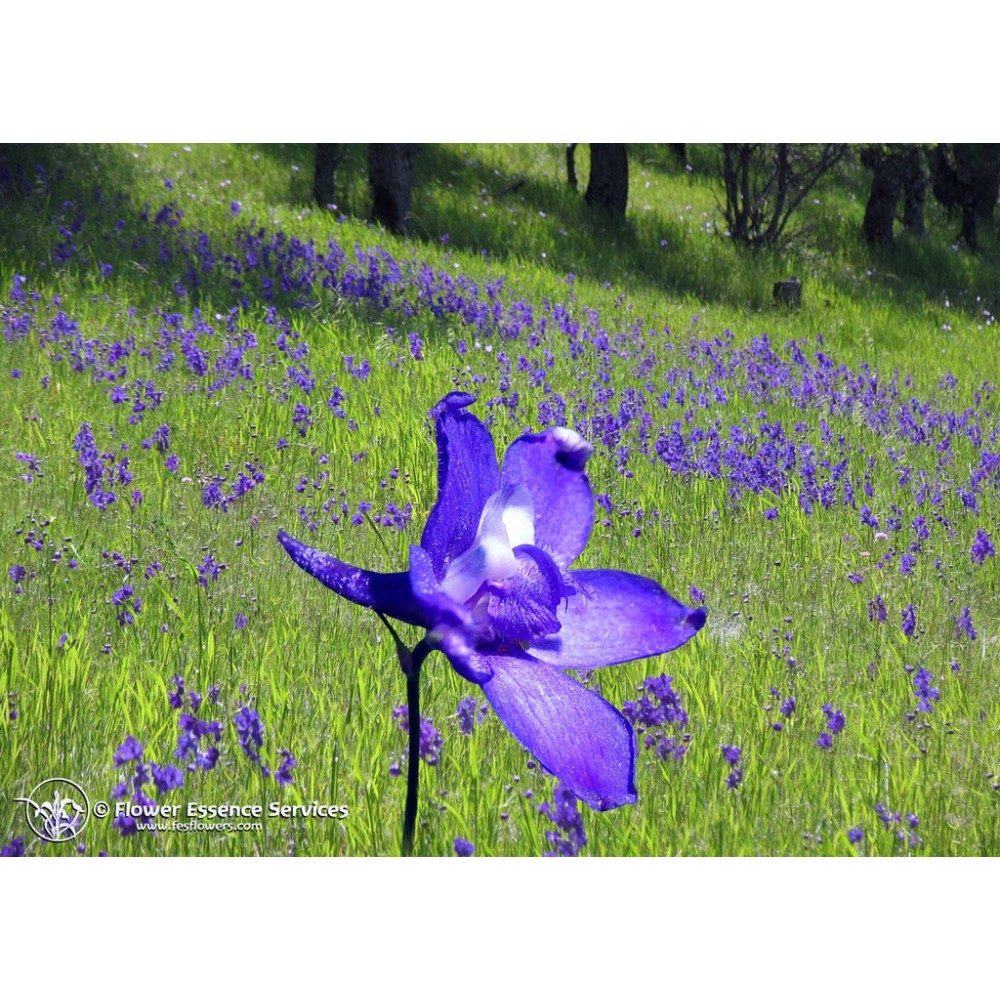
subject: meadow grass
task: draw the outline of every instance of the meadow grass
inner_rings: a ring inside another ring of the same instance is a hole
[[[259,831],[122,832],[94,817],[82,837],[87,855],[387,855],[399,853],[404,781],[389,772],[407,744],[391,713],[406,695],[391,639],[374,614],[338,598],[294,567],[274,538],[279,526],[359,567],[402,570],[436,496],[436,452],[427,412],[451,388],[472,391],[501,451],[527,427],[574,425],[597,447],[588,469],[600,505],[582,565],[616,567],[655,578],[683,601],[708,607],[708,627],[669,656],[599,670],[584,679],[617,707],[637,699],[645,678],[669,674],[688,719],[666,733],[685,751],[662,759],[640,739],[637,805],[584,816],[587,855],[978,855],[998,852],[997,559],[982,548],[1000,534],[995,396],[996,233],[987,230],[978,256],[949,246],[949,221],[931,209],[932,235],[877,254],[859,244],[865,173],[848,165],[802,211],[803,234],[783,250],[748,256],[720,235],[710,147],[689,148],[690,170],[654,146],[633,149],[629,217],[621,224],[591,213],[562,177],[562,147],[426,146],[418,157],[412,239],[405,241],[364,225],[363,147],[347,147],[335,214],[309,205],[310,147],[131,147],[17,149],[0,176],[0,290],[5,358],[0,377],[0,479],[11,493],[0,514],[0,698],[0,846],[23,837],[29,854],[75,854],[79,847],[35,840],[17,802],[45,777],[68,777],[101,801],[134,776],[134,762],[112,762],[128,735],[142,743],[145,763],[173,764],[182,712],[220,725],[215,766],[185,771],[183,788],[146,795],[167,803],[262,804]],[[417,854],[447,855],[461,836],[481,855],[536,855],[553,848],[539,804],[553,799],[553,785],[491,713],[467,736],[458,731],[459,700],[480,693],[435,655],[423,669],[422,710],[444,736],[438,764],[422,766]],[[805,282],[804,308],[793,312],[771,305],[771,283],[793,273]],[[346,806],[346,818],[268,817],[269,804]],[[259,747],[236,724],[248,706],[265,727]],[[276,782],[284,750],[295,757],[291,783]]]

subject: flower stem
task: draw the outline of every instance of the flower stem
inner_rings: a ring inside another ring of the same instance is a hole
[[[407,683],[407,713],[409,733],[409,744],[407,774],[407,786],[403,825],[402,852],[404,856],[412,856],[418,801],[421,722],[419,706],[419,679],[422,662],[431,650],[423,639],[411,653],[407,651],[406,661],[402,661]]]
[[[421,727],[419,705],[419,680],[421,665],[433,648],[423,638],[412,651],[404,645],[393,627],[381,612],[375,612],[389,631],[394,641],[401,668],[406,678],[408,742],[407,785],[402,836],[402,856],[412,856],[418,801],[419,781],[420,739]]]

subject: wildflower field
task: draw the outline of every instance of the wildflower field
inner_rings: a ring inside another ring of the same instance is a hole
[[[409,749],[405,678],[377,602],[345,601],[299,569],[277,538],[280,531],[353,567],[403,573],[438,497],[439,454],[431,412],[451,392],[488,431],[500,456],[524,435],[562,426],[587,443],[595,519],[573,569],[613,568],[653,579],[687,608],[706,608],[705,626],[671,653],[575,673],[634,728],[636,802],[592,810],[512,736],[478,686],[434,650],[420,672],[420,799],[413,853],[424,855],[991,855],[1000,852],[1000,758],[997,644],[1000,615],[1000,430],[996,394],[1000,256],[992,229],[975,256],[933,235],[878,254],[859,245],[866,172],[848,165],[802,211],[806,234],[790,249],[748,256],[718,232],[711,147],[691,147],[688,169],[651,146],[632,150],[628,221],[622,226],[592,214],[560,174],[562,146],[425,147],[418,159],[410,240],[367,226],[362,148],[347,150],[336,211],[310,206],[311,146],[18,147],[0,157],[0,481],[8,501],[0,509],[0,851],[28,855],[398,855]],[[23,798],[54,777],[84,788],[92,807],[83,830],[56,844],[31,831]],[[796,273],[805,285],[801,311],[773,306],[771,283]],[[414,648],[423,630],[398,624],[402,643]]]

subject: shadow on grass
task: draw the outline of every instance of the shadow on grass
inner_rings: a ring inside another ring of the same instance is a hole
[[[1000,304],[995,278],[1000,261],[995,223],[984,225],[978,254],[956,249],[947,241],[949,219],[934,205],[927,206],[931,234],[920,240],[903,235],[893,250],[873,250],[862,245],[858,231],[867,175],[861,170],[837,176],[841,203],[856,203],[837,223],[819,225],[814,246],[805,252],[741,251],[723,238],[656,211],[638,212],[634,178],[630,214],[622,221],[584,203],[588,156],[582,144],[578,152],[579,190],[567,185],[560,147],[553,147],[554,173],[517,169],[517,152],[498,148],[495,156],[473,157],[459,147],[430,144],[418,147],[414,160],[414,217],[410,241],[437,247],[446,233],[450,248],[477,255],[484,250],[498,267],[542,266],[561,278],[568,272],[592,281],[754,311],[772,308],[771,285],[794,271],[808,273],[814,259],[818,278],[847,304],[882,296],[915,311],[950,294],[957,308],[995,313]],[[113,280],[127,283],[136,305],[162,305],[163,291],[186,283],[191,304],[211,300],[221,306],[242,298],[270,305],[260,289],[249,284],[236,293],[228,281],[194,273],[190,254],[164,255],[160,233],[145,223],[143,190],[129,147],[56,144],[0,146],[0,265],[55,267],[94,271],[98,262],[112,264]],[[703,204],[715,170],[714,147],[688,146],[691,174],[666,146],[633,146],[632,165],[659,184],[690,184]],[[314,144],[255,144],[245,151],[281,164],[290,176],[284,207],[299,208],[311,197]],[[363,219],[369,208],[366,144],[342,144],[335,182],[339,211]],[[151,206],[151,216],[172,200],[166,189],[161,203]],[[372,230],[372,246],[380,241],[380,230]],[[125,236],[113,238],[117,226]]]

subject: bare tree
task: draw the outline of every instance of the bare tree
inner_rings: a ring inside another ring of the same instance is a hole
[[[844,144],[723,144],[723,175],[726,204],[722,209],[731,237],[752,248],[774,245],[782,239],[792,214],[820,179],[845,157],[848,147]]]

